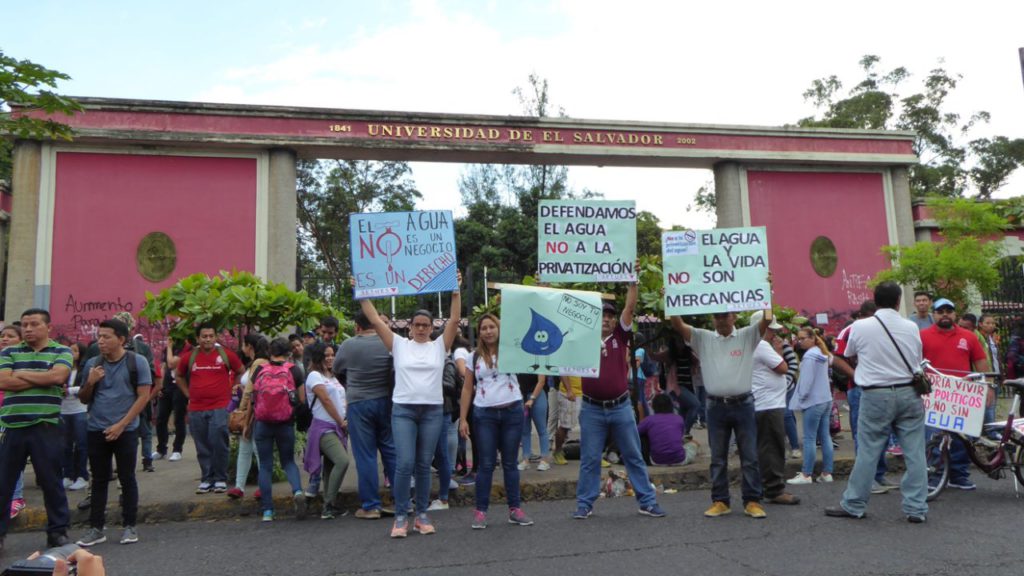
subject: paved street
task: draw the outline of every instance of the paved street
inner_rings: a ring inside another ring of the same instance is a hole
[[[933,505],[927,525],[909,525],[900,513],[898,494],[874,497],[867,518],[860,521],[826,518],[821,509],[836,502],[845,483],[797,487],[805,503],[796,507],[769,507],[767,520],[754,520],[741,515],[735,502],[733,515],[712,520],[701,517],[710,494],[703,490],[661,496],[668,518],[654,519],[638,516],[631,497],[598,501],[594,517],[581,522],[569,519],[572,501],[531,503],[526,507],[537,523],[532,528],[505,524],[500,503],[492,509],[492,526],[480,532],[469,529],[470,509],[460,508],[433,514],[439,533],[431,537],[412,534],[404,542],[388,539],[389,521],[359,521],[350,516],[332,521],[284,519],[265,525],[254,519],[145,525],[140,527],[141,543],[124,547],[113,542],[119,530],[109,530],[112,541],[94,548],[105,557],[110,576],[181,574],[256,575],[414,574],[419,575],[492,574],[555,575],[589,574],[704,574],[716,576],[764,574],[794,576],[919,574],[932,576],[1021,575],[1024,565],[1020,534],[1024,526],[1024,500],[1015,500],[1011,480],[994,481],[974,475],[980,489],[975,493],[949,492]],[[4,564],[37,548],[44,541],[41,532],[10,534]]]

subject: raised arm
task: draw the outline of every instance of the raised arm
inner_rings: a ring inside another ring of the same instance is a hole
[[[691,340],[692,336],[692,327],[685,323],[681,316],[670,316],[670,322],[673,329],[682,336],[683,340],[688,344]]]
[[[392,351],[393,342],[395,337],[389,326],[381,318],[372,302],[368,299],[362,299],[360,303],[361,308],[388,351]]]
[[[449,351],[460,329],[461,319],[461,291],[462,277],[461,272],[457,272],[457,289],[451,293],[451,308],[449,321],[445,326],[443,334],[445,349]]]
[[[620,318],[621,325],[628,328],[632,326],[638,297],[638,284],[635,282],[628,284],[625,303]]]

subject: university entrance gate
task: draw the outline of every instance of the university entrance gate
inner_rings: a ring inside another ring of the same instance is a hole
[[[58,332],[73,339],[90,335],[97,322],[120,310],[140,311],[146,290],[156,292],[188,274],[238,268],[293,287],[296,262],[296,159],[328,158],[458,162],[697,168],[714,170],[719,227],[766,225],[776,302],[837,321],[870,295],[865,281],[888,264],[878,249],[885,244],[911,245],[914,241],[907,166],[917,161],[912,149],[913,133],[902,132],[774,128],[342,110],[83,98],[84,111],[67,120],[77,135],[72,144],[19,140],[14,149],[13,204],[5,319],[11,319],[31,305],[50,309]]]

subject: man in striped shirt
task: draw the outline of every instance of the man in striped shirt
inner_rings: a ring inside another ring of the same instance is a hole
[[[47,548],[69,544],[67,533],[70,518],[61,472],[63,438],[60,426],[60,408],[64,386],[68,379],[72,365],[71,350],[49,338],[50,316],[46,310],[32,308],[21,315],[23,343],[0,351],[0,390],[6,392],[0,412],[0,425],[4,429],[0,436],[0,510],[8,510],[15,484],[29,457],[32,461],[37,481],[42,489],[47,513]],[[3,550],[3,540],[7,532],[9,519],[7,514],[0,514],[0,554]]]

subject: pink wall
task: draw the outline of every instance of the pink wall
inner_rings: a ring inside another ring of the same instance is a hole
[[[878,173],[840,173],[747,171],[751,225],[766,226],[769,246],[769,265],[774,274],[774,303],[794,308],[812,319],[817,312],[829,314],[829,330],[834,333],[863,300],[872,297],[866,282],[888,264],[879,249],[889,243],[887,230],[882,175]],[[838,258],[835,274],[823,279],[813,269],[810,258],[810,245],[820,235],[828,236],[835,245]]]
[[[224,269],[255,270],[256,159],[60,152],[57,159],[50,311],[56,328],[50,334],[88,340],[96,324],[119,310],[129,310],[136,318],[144,303],[145,290],[156,292],[195,272],[215,274]],[[144,279],[136,269],[136,250],[142,237],[157,230],[170,235],[177,249],[177,266],[169,278],[157,284]],[[162,337],[162,327],[143,327],[142,333],[151,341]]]

